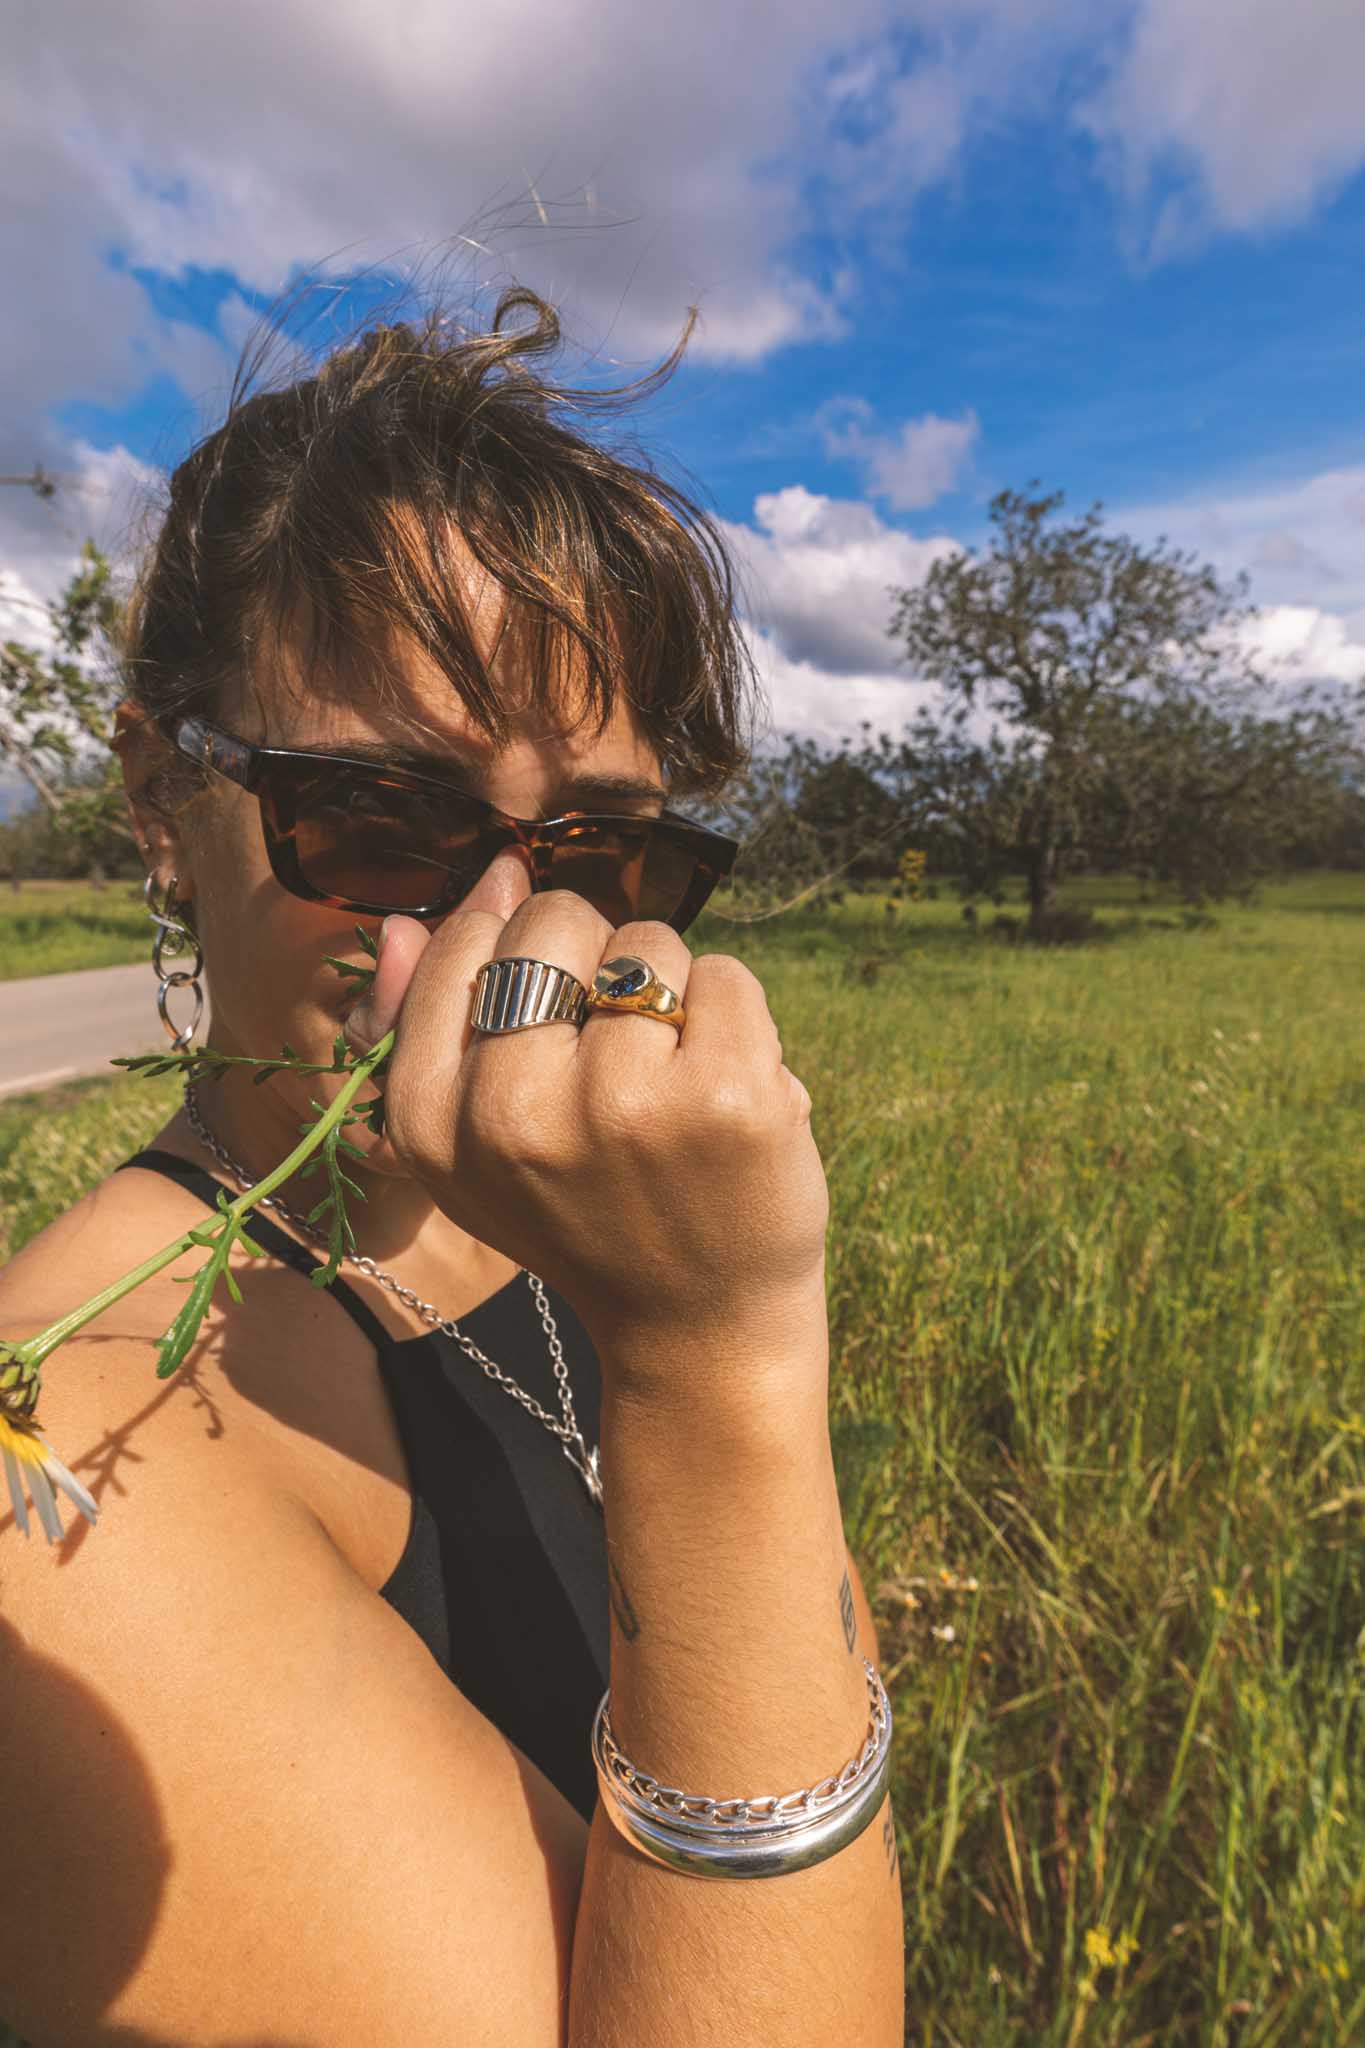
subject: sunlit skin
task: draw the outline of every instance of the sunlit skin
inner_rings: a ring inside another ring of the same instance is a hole
[[[355,739],[418,742],[433,753],[449,742],[451,781],[525,820],[584,808],[655,812],[665,803],[660,761],[637,716],[620,697],[601,735],[590,717],[577,732],[569,730],[581,699],[574,695],[557,723],[525,708],[524,668],[515,635],[504,630],[503,608],[485,582],[471,582],[467,599],[474,628],[513,728],[509,744],[497,750],[477,726],[445,675],[412,644],[385,648],[386,691],[346,692],[330,703],[286,666],[214,708],[219,723],[257,744],[345,750]],[[217,775],[169,821],[135,800],[131,808],[145,856],[163,884],[176,873],[178,898],[191,898],[204,958],[210,1022],[199,1040],[224,1053],[274,1056],[286,1042],[308,1059],[327,1061],[338,1030],[357,1004],[356,985],[327,964],[326,955],[364,962],[354,931],[358,922],[377,935],[381,922],[297,899],[278,885],[270,868],[256,798]],[[429,1297],[478,1296],[509,1275],[508,1262],[447,1218],[397,1159],[388,1141],[354,1125],[349,1134],[368,1156],[354,1174],[367,1199],[351,1206],[359,1247]],[[242,1070],[199,1089],[204,1117],[233,1155],[260,1175],[293,1147],[312,1098],[327,1101],[341,1083],[332,1076],[277,1075],[258,1085]],[[505,920],[531,892],[529,863],[518,849],[497,856],[459,907],[491,910]],[[390,924],[373,1007],[388,1015],[427,939],[429,928],[400,916]],[[565,795],[567,779],[587,773],[630,775],[658,785],[654,799]],[[127,711],[120,715],[126,785],[135,792],[157,756]],[[156,1141],[209,1163],[182,1111]],[[285,1185],[284,1199],[306,1212],[319,1197],[312,1180]]]
[[[4,1595],[16,1642],[41,1652],[44,1682],[0,1689],[32,1884],[0,1966],[51,2039],[610,2042],[692,2041],[694,2015],[721,2012],[727,2039],[890,2048],[904,2036],[902,1898],[880,1825],[816,1868],[746,1889],[682,1880],[631,1851],[602,1810],[587,1824],[428,1652],[387,1590],[409,1535],[415,1479],[366,1335],[278,1268],[220,1310],[178,1398],[150,1378],[150,1348],[174,1284],[76,1344],[52,1382],[54,1436],[98,1464],[113,1513],[80,1553],[30,1549]],[[220,776],[171,819],[133,807],[150,870],[192,902],[208,970],[213,1048],[328,1059],[342,1023],[376,1043],[404,998],[387,1086],[398,1150],[370,1142],[355,1221],[362,1251],[456,1318],[527,1265],[579,1312],[600,1367],[604,1533],[611,1559],[610,1713],[622,1749],[667,1782],[729,1793],[817,1784],[862,1740],[875,1635],[844,1535],[828,1433],[827,1188],[806,1091],[788,1069],[762,987],[744,964],[648,922],[621,927],[572,895],[533,898],[523,855],[499,856],[437,932],[400,918],[364,1007],[325,956],[362,959],[350,915],[292,897],[273,880],[256,799]],[[495,655],[510,742],[491,749],[447,680],[408,649],[379,649],[391,687],[380,696],[293,687],[287,666],[214,703],[217,722],[257,743],[341,749],[358,740],[449,745],[455,784],[529,819],[565,810],[564,778],[585,770],[654,779],[663,805],[661,763],[624,705],[603,731],[527,707],[528,669],[508,634]],[[686,1001],[686,1028],[622,1016],[463,1043],[466,996],[484,959],[542,947],[584,979],[617,949],[653,957]],[[20,1253],[2,1307],[21,1331],[69,1294],[73,1264],[111,1273],[205,1218],[201,1205],[153,1176],[114,1177]],[[254,1175],[278,1163],[337,1080],[240,1072],[200,1090],[214,1128]],[[478,1574],[501,1526],[441,1548],[446,1572]],[[161,764],[130,710],[122,754],[130,790]],[[158,1141],[202,1166],[210,1160],[180,1113]],[[119,1806],[118,1755],[137,1763],[137,1799]],[[492,604],[474,614],[492,649],[500,619]],[[284,1191],[301,1208],[318,1200],[318,1179]]]

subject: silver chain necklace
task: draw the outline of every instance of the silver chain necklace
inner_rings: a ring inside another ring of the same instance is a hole
[[[534,1292],[549,1347],[564,1420],[558,1423],[544,1407],[462,1333],[455,1322],[377,1265],[370,1257],[343,1253],[345,1262],[366,1273],[428,1323],[452,1337],[495,1383],[501,1387],[560,1440],[564,1454],[582,1479],[591,1499],[600,1509],[604,1503],[597,1447],[589,1449],[578,1426],[562,1347],[541,1279],[526,1270],[526,1278]],[[254,1183],[249,1171],[236,1161],[202,1119],[191,1082],[184,1088],[185,1115],[196,1135],[245,1190]],[[258,1206],[273,1209],[313,1241],[326,1245],[328,1236],[276,1196],[263,1196]]]

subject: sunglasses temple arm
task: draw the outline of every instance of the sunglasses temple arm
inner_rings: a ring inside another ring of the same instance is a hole
[[[261,750],[222,731],[200,717],[188,716],[177,720],[173,732],[174,742],[179,750],[189,758],[237,783],[248,791],[255,791],[259,781],[258,762]]]

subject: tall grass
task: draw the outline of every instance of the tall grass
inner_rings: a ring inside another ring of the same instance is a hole
[[[809,1086],[832,1195],[828,1286],[835,1365],[832,1426],[848,1526],[876,1612],[897,1720],[895,1802],[906,1901],[911,2042],[994,2048],[1200,2043],[1210,2048],[1317,2048],[1365,2037],[1365,1786],[1361,1706],[1365,1680],[1365,1281],[1365,1103],[1360,1024],[1365,965],[1365,878],[1312,877],[1195,927],[1096,883],[1078,892],[1106,919],[1107,937],[1088,948],[1033,951],[965,929],[955,902],[893,909],[871,897],[759,926],[705,919],[688,942],[745,956],[765,983],[790,1065]],[[10,1249],[157,1126],[174,1093],[127,1080],[0,1126],[0,1215],[15,1214]]]
[[[141,883],[115,880],[97,889],[85,882],[27,882],[16,888],[0,884],[0,982],[11,979],[146,960],[152,928],[143,905]]]

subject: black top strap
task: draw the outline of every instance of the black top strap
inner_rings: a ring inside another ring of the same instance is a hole
[[[146,1148],[124,1161],[115,1171],[134,1166],[160,1173],[199,1197],[208,1207],[217,1210],[219,1192],[227,1186],[207,1170],[159,1148]],[[250,1213],[249,1232],[268,1252],[308,1276],[325,1262],[272,1221],[268,1215],[257,1208]],[[394,1341],[373,1312],[339,1275],[327,1290],[378,1349]]]

